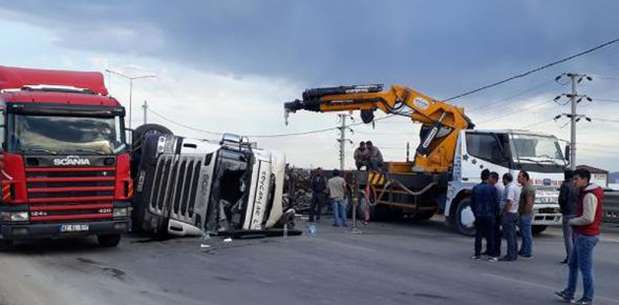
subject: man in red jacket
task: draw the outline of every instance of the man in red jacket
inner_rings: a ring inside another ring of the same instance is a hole
[[[587,305],[592,304],[594,293],[594,280],[592,275],[593,259],[593,250],[598,241],[602,219],[603,199],[604,193],[602,188],[590,182],[591,173],[584,169],[578,169],[574,171],[574,184],[580,192],[576,206],[576,217],[570,220],[569,223],[573,228],[574,234],[574,242],[572,253],[569,258],[569,275],[567,288],[562,291],[556,293],[561,299],[567,302],[573,302],[577,282],[578,272],[580,271],[583,281],[583,297],[572,304]]]

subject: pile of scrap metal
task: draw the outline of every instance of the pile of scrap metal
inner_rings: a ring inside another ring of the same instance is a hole
[[[283,226],[291,234],[301,234],[294,229],[294,209],[283,205],[284,172],[285,160],[282,154],[257,148],[255,144],[239,136],[227,134],[217,143],[212,141],[191,139],[173,135],[167,128],[153,123],[138,127],[133,133],[132,172],[136,187],[133,203],[132,220],[132,230],[165,235],[170,234],[175,236],[200,235],[207,233],[211,235],[230,235],[234,237],[281,235]]]
[[[312,198],[311,183],[311,170],[286,166],[286,179],[284,193],[285,206],[292,208],[298,213],[304,213],[309,211]]]

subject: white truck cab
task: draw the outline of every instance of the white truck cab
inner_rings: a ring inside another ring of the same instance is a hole
[[[148,232],[169,234],[178,236],[202,234],[206,231],[210,234],[241,234],[253,232],[262,232],[284,224],[290,212],[294,216],[294,211],[284,211],[282,197],[284,180],[285,158],[283,154],[258,148],[244,138],[235,135],[227,134],[218,142],[185,138],[169,134],[153,134],[144,136],[140,151],[136,175],[136,194],[134,201],[133,221],[138,225],[133,227]]]
[[[563,172],[566,166],[559,141],[555,136],[542,134],[521,130],[476,130],[462,130],[458,142],[454,162],[452,176],[448,183],[447,196],[443,210],[446,217],[461,234],[472,234],[474,230],[474,218],[470,205],[469,197],[473,186],[480,183],[480,174],[483,169],[497,172],[501,178],[504,173],[511,173],[515,182],[519,171],[524,170],[528,172],[532,182],[536,189],[536,195],[534,208],[533,231],[538,234],[548,226],[557,226],[561,224],[561,216],[558,203],[558,190],[563,179]]]

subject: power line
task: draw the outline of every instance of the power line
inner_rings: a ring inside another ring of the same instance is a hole
[[[313,134],[325,132],[335,130],[336,130],[340,127],[331,127],[329,128],[325,128],[293,133],[269,134],[253,134],[248,135],[242,134],[245,136],[255,138],[272,138],[292,136],[297,136]],[[223,132],[207,130],[190,126],[170,119],[163,115],[155,111],[149,106],[147,110],[156,116],[168,122],[181,127],[191,130],[203,133],[214,135],[222,135],[225,133]],[[388,115],[383,117],[375,119],[374,121],[380,121],[388,118],[393,115]],[[351,127],[365,124],[360,122],[347,125]]]
[[[540,121],[526,125],[520,128],[524,129],[528,129],[535,126],[542,125],[551,122],[555,121],[552,119],[546,119],[541,121]]]
[[[444,100],[444,101],[448,101],[466,96],[506,83],[515,79],[522,78],[534,73],[587,54],[615,43],[619,42],[619,38],[601,44],[592,48],[583,51],[550,63],[505,79],[500,81],[471,90],[465,92]],[[330,128],[327,128],[294,133],[288,133],[265,135],[248,135],[248,137],[261,138],[269,138],[293,136],[305,135],[325,132],[337,129],[339,127],[334,127]],[[173,124],[180,126],[187,129],[214,135],[222,135],[223,133],[193,127],[167,118],[151,109],[147,110],[162,119]],[[380,119],[387,119],[401,114],[390,114]],[[519,93],[515,96],[509,97],[509,99],[530,91],[526,90],[523,92]],[[355,126],[363,123],[355,123],[348,126]],[[535,90],[538,87],[535,87],[529,90]],[[501,118],[509,115],[499,116]],[[374,121],[378,121],[379,119],[375,119]],[[505,101],[500,101],[501,103]]]
[[[487,111],[491,111],[493,109],[487,109],[490,107],[494,107],[494,106],[502,104],[514,98],[519,97],[528,93],[537,91],[538,90],[544,87],[553,82],[552,80],[547,80],[545,81],[540,83],[534,86],[518,92],[505,98],[500,99],[490,103],[479,105],[475,107],[470,107],[469,111],[477,110],[478,109],[483,108],[482,113]]]
[[[479,123],[484,123],[494,121],[503,118],[511,116],[515,114],[521,113],[532,108],[535,109],[539,108],[544,105],[553,102],[552,100],[547,100],[535,105],[533,105],[527,109],[517,109],[513,111],[505,113],[495,117],[480,121]]]
[[[448,101],[470,95],[490,88],[495,87],[508,82],[516,79],[525,77],[529,75],[559,64],[587,54],[593,52],[597,50],[613,44],[619,42],[619,38],[618,38],[603,43],[594,47],[580,52],[575,54],[544,65],[519,74],[513,76],[500,81],[495,82],[472,90],[459,94],[444,100],[444,101]]]
[[[595,101],[602,102],[615,103],[619,103],[619,99],[615,99],[601,98],[592,98],[594,102]]]
[[[619,120],[617,119],[609,119],[603,118],[593,117],[590,119],[599,121],[604,122],[606,122],[619,123]]]
[[[167,118],[163,115],[155,111],[150,107],[147,110],[147,111],[164,120],[175,125],[191,130],[214,135],[222,135],[224,134],[220,132],[216,132],[202,129],[193,127],[182,123],[177,122],[173,120]]]

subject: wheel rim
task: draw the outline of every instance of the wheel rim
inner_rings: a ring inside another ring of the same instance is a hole
[[[474,228],[475,217],[472,210],[470,206],[466,206],[468,207],[463,208],[460,213],[460,223],[462,227],[468,230],[469,230]]]

